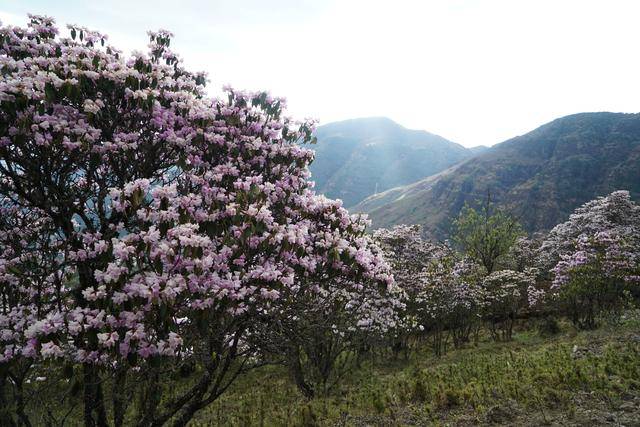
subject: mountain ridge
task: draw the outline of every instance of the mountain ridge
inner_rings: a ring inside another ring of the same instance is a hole
[[[521,218],[527,232],[544,230],[565,219],[574,208],[591,199],[619,188],[629,189],[634,198],[640,197],[640,114],[628,113],[593,112],[575,114],[559,118],[543,125],[526,134],[515,137],[493,146],[481,153],[434,175],[405,186],[395,187],[377,195],[368,197],[353,208],[354,212],[369,213],[375,227],[404,223],[418,223],[423,225],[425,233],[440,238],[448,236],[451,222],[465,203],[473,204],[490,192],[498,203]]]
[[[315,147],[316,157],[310,168],[312,175],[311,179],[316,182],[316,191],[329,197],[342,199],[345,206],[353,206],[368,196],[401,185],[405,185],[438,172],[474,155],[473,151],[440,136],[426,131],[408,129],[385,117],[366,117],[330,123],[319,127],[316,132],[318,142]]]

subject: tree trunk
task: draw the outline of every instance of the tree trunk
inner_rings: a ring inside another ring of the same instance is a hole
[[[312,399],[315,393],[311,386],[306,382],[304,378],[304,373],[300,361],[299,353],[299,349],[296,349],[289,352],[288,361],[289,369],[296,384],[298,388],[307,399]]]
[[[84,419],[86,427],[108,427],[107,420],[100,380],[96,367],[90,364],[85,363],[83,366],[83,371],[84,393],[83,398],[84,402]]]
[[[125,415],[128,404],[126,389],[126,369],[122,367],[118,367],[115,376],[113,389],[112,393],[114,427],[122,427],[124,422]]]
[[[18,425],[14,419],[9,407],[8,394],[8,385],[7,376],[5,372],[1,372],[0,375],[0,427],[13,427]]]

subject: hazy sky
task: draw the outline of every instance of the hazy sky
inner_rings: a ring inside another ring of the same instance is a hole
[[[640,38],[640,1],[536,0],[532,1],[504,0],[381,1],[219,0],[128,1],[1,0],[0,19],[6,24],[25,24],[27,12],[54,16],[59,24],[75,23],[110,34],[111,43],[126,51],[146,49],[148,29],[166,28],[175,33],[173,46],[191,69],[208,71],[212,92],[227,83],[239,89],[265,89],[276,95],[287,97],[292,116],[318,118],[321,123],[364,116],[388,116],[406,127],[428,130],[467,146],[490,145],[528,131],[552,119],[577,112],[592,111],[640,112],[640,56],[637,49]]]

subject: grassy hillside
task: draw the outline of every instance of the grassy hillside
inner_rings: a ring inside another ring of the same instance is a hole
[[[629,189],[634,199],[640,198],[640,114],[584,113],[558,119],[531,132],[497,145],[468,160],[441,173],[404,187],[396,188],[368,198],[352,209],[369,213],[376,227],[402,223],[421,223],[427,233],[440,237],[448,235],[450,223],[465,203],[472,203],[485,197],[489,190],[493,198],[516,215],[528,231],[545,230],[566,219],[573,209],[589,200],[617,189]]]
[[[322,126],[317,130],[318,144],[314,146],[316,157],[311,167],[312,178],[316,183],[316,190],[332,198],[341,198],[346,206],[352,206],[370,195],[401,185],[407,184],[441,171],[475,154],[478,148],[470,150],[436,135],[423,131],[409,130],[386,118],[365,118],[332,123]]]
[[[191,425],[276,426],[299,425],[320,426],[480,425],[488,424],[509,425],[640,425],[640,321],[637,316],[627,316],[622,325],[610,325],[596,331],[578,333],[568,325],[562,325],[562,332],[554,337],[542,338],[532,324],[523,324],[511,343],[496,343],[483,339],[465,349],[450,352],[440,359],[434,357],[423,342],[407,359],[382,355],[363,362],[360,369],[354,369],[345,379],[341,390],[331,396],[307,401],[298,392],[284,370],[277,367],[262,368],[242,379],[218,402],[200,414]]]

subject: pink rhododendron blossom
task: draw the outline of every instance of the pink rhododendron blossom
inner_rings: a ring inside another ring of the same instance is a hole
[[[394,287],[389,267],[376,245],[365,236],[366,220],[349,214],[340,203],[315,194],[308,180],[313,151],[305,146],[313,140],[314,121],[294,121],[283,113],[284,101],[263,92],[250,93],[227,88],[222,100],[205,96],[206,76],[183,69],[180,58],[169,48],[171,34],[165,30],[150,33],[149,55],[136,52],[129,57],[107,43],[106,37],[82,27],[70,26],[71,37],[57,37],[58,30],[51,18],[33,16],[27,28],[0,27],[0,218],[0,331],[0,353],[4,362],[17,358],[62,358],[81,364],[93,381],[85,381],[86,394],[98,396],[99,376],[113,369],[135,372],[141,368],[157,370],[154,360],[170,357],[183,364],[188,359],[209,372],[208,382],[189,395],[194,406],[160,408],[141,424],[161,424],[175,416],[193,416],[182,409],[198,407],[225,388],[223,378],[236,378],[218,358],[231,361],[252,356],[258,351],[249,339],[270,314],[293,303],[297,295],[323,296],[329,288],[350,294],[371,288],[379,301]],[[385,304],[371,303],[363,309],[374,322],[391,317]],[[98,416],[91,407],[84,413],[88,417]]]

